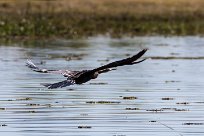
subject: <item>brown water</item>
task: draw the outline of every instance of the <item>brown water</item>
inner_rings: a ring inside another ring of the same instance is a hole
[[[140,37],[132,38],[112,39],[104,37],[89,38],[91,39],[73,41],[69,40],[60,40],[43,43],[37,42],[25,45],[19,44],[6,45],[1,44],[0,49],[0,132],[1,135],[10,135],[14,136],[23,135],[37,135],[42,136],[49,135],[95,136],[97,135],[116,136],[148,136],[152,135],[163,136],[204,136],[204,48],[204,38],[198,37],[172,37],[168,38],[160,37]],[[77,70],[94,68],[115,60],[121,59],[134,54],[145,47],[150,49],[144,56],[153,58],[137,65],[120,67],[117,71],[113,71],[102,75],[98,78],[83,85],[76,85],[64,88],[49,90],[41,86],[40,83],[52,83],[60,81],[65,79],[60,75],[53,75],[36,73],[25,67],[25,62],[27,58],[31,58],[39,67],[54,69],[68,69]]]

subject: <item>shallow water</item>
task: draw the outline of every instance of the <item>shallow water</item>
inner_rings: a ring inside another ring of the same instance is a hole
[[[16,136],[21,135],[37,135],[41,136],[50,135],[97,136],[95,135],[120,136],[133,136],[137,135],[144,136],[154,135],[161,136],[187,136],[204,135],[204,67],[204,38],[198,37],[172,37],[168,38],[160,37],[140,37],[132,38],[112,39],[104,37],[96,37],[83,40],[72,41],[68,40],[58,40],[50,42],[42,43],[37,42],[33,45],[14,44],[8,45],[1,44],[0,49],[0,116],[0,134]],[[70,69],[74,70],[91,69],[106,63],[123,58],[136,53],[143,48],[150,48],[144,57],[151,58],[137,65],[120,67],[117,71],[114,71],[101,75],[96,79],[82,85],[76,85],[64,88],[49,90],[41,86],[40,83],[52,83],[60,81],[65,79],[60,75],[53,75],[36,73],[25,67],[25,62],[27,58],[31,58],[39,67],[54,69]]]

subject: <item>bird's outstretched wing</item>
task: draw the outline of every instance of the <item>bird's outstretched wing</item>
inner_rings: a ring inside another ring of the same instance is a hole
[[[139,53],[131,57],[117,61],[113,62],[103,66],[97,68],[92,70],[93,71],[98,71],[106,69],[109,69],[115,67],[126,65],[131,65],[139,63],[145,60],[146,59],[144,59],[140,61],[135,61],[138,60],[147,50],[148,49],[143,49],[143,50],[139,52]]]
[[[75,75],[75,74],[79,72],[80,71],[76,71],[64,70],[54,70],[42,69],[36,66],[31,60],[27,60],[26,65],[28,67],[32,70],[37,72],[44,73],[50,73],[57,74],[61,74],[66,77],[71,77]]]
[[[69,86],[75,84],[75,81],[70,79],[71,80],[67,79],[69,80],[66,80],[59,82],[51,84],[48,83],[42,84],[43,86],[48,87],[48,89],[62,88],[63,87]]]

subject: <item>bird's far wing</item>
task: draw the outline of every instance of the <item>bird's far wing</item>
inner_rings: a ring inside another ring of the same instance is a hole
[[[59,82],[51,84],[48,83],[42,84],[43,86],[48,87],[48,89],[62,88],[63,87],[69,86],[75,84],[75,81],[70,79],[69,79],[67,80],[66,80]]]
[[[146,59],[144,59],[140,61],[134,62],[141,57],[147,50],[148,49],[143,49],[143,50],[139,52],[139,53],[131,57],[117,61],[113,62],[103,66],[97,68],[92,70],[93,71],[97,71],[110,68],[121,66],[126,65],[131,65],[139,63],[145,60]]]
[[[66,77],[70,77],[74,75],[78,72],[80,71],[76,71],[62,70],[54,70],[42,69],[36,66],[31,60],[27,60],[26,65],[28,67],[32,70],[37,72],[44,73],[50,73],[57,74],[61,74]]]

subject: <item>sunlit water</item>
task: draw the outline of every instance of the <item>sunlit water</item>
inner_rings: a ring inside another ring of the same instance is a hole
[[[7,45],[1,44],[0,49],[0,135],[11,135],[15,136],[22,135],[36,135],[43,136],[47,135],[92,136],[100,135],[107,136],[148,136],[152,135],[163,136],[187,136],[204,135],[204,38],[198,37],[172,37],[168,38],[160,37],[145,37],[113,39],[102,37],[98,37],[85,40],[59,40],[43,43],[37,42],[32,45],[15,44]],[[75,85],[64,88],[49,90],[40,85],[40,83],[53,83],[66,79],[60,75],[55,75],[36,73],[25,67],[25,62],[28,57],[40,67],[54,69],[67,69],[74,70],[91,69],[116,60],[135,54],[143,48],[149,49],[145,57],[153,57],[138,65],[121,67],[114,71],[101,75],[96,79],[82,85]],[[124,99],[124,97],[129,97],[133,99]]]

